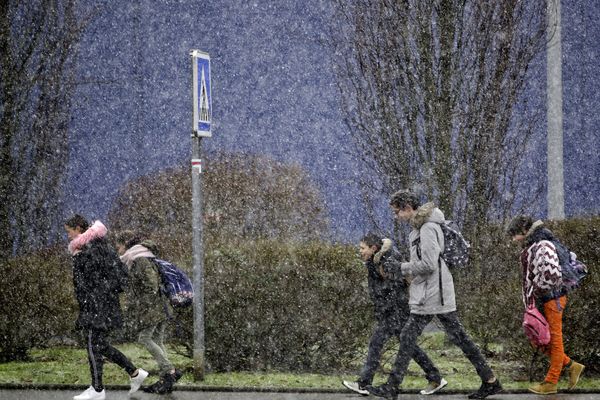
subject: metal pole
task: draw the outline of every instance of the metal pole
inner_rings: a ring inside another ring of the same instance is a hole
[[[193,271],[194,299],[193,303],[194,309],[194,342],[193,355],[194,377],[196,381],[204,380],[205,370],[204,318],[204,284],[203,247],[202,194],[201,169],[201,138],[193,134],[192,141],[192,201],[193,211],[192,215],[193,243]]]
[[[560,0],[547,0],[547,11],[548,25],[547,30],[549,37],[547,43],[547,168],[548,182],[547,189],[548,219],[559,220],[565,218],[564,205],[563,149],[563,117],[562,94],[562,68],[561,31],[561,9]]]
[[[211,118],[210,85],[210,58],[208,53],[193,49],[190,54],[192,58],[193,118],[192,141],[192,202],[193,256],[194,268],[193,273],[194,297],[194,341],[193,356],[194,380],[199,381],[204,380],[205,372],[205,340],[204,317],[204,259],[203,248],[202,183],[201,178],[202,174],[201,143],[202,137],[210,137]]]

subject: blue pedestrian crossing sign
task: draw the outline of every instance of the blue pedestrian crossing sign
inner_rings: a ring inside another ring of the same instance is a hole
[[[192,50],[191,54],[193,62],[193,133],[195,136],[206,137],[211,137],[211,130],[212,106],[211,95],[210,54],[197,50]]]

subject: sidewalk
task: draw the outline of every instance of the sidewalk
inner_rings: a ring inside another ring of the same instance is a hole
[[[367,399],[376,400],[376,397],[365,397],[348,392],[340,392],[313,391],[301,393],[295,392],[269,392],[233,391],[200,390],[193,388],[180,387],[170,395],[156,395],[139,392],[129,396],[128,391],[121,388],[112,389],[109,387],[106,392],[106,400],[123,400],[134,399],[196,400],[356,400]],[[83,389],[78,388],[60,389],[43,389],[9,388],[0,388],[0,399],[5,400],[68,400],[80,393]],[[526,393],[506,393],[489,397],[488,399],[509,400],[532,400],[536,399],[559,400],[600,400],[600,393],[560,393],[556,395],[542,396]],[[404,394],[399,396],[399,400],[447,399],[452,400],[462,400],[467,398],[466,393],[456,393],[442,391],[439,395],[427,396],[416,394]]]

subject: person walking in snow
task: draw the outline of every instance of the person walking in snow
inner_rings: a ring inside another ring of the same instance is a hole
[[[91,386],[79,395],[74,396],[74,400],[105,400],[105,390],[103,384],[103,372],[104,358],[108,359],[126,371],[130,378],[130,393],[136,392],[149,374],[144,369],[138,368],[121,352],[109,343],[108,336],[112,330],[122,328],[122,315],[118,296],[123,290],[123,266],[115,251],[109,244],[106,238],[107,228],[98,220],[91,227],[87,220],[80,215],[74,215],[65,222],[64,226],[69,241],[68,250],[72,256],[73,268],[73,281],[76,299],[79,306],[79,314],[75,326],[84,333],[92,382]]]
[[[413,228],[409,235],[410,251],[410,261],[401,263],[401,274],[411,280],[409,302],[411,313],[400,334],[399,341],[399,350],[392,370],[386,383],[378,387],[369,386],[368,389],[371,394],[382,397],[396,399],[400,391],[399,386],[402,382],[415,347],[416,342],[426,326],[437,316],[451,342],[460,348],[475,368],[482,381],[480,389],[469,395],[469,399],[481,399],[500,392],[502,388],[500,383],[475,344],[466,332],[459,319],[456,310],[455,294],[452,276],[441,255],[444,247],[444,237],[440,225],[445,222],[443,212],[432,203],[421,204],[419,198],[410,191],[398,191],[391,197],[390,206],[397,219],[406,222],[410,222]]]
[[[392,240],[370,233],[363,237],[359,245],[359,252],[367,272],[369,293],[374,307],[374,312],[377,323],[369,342],[367,358],[357,381],[343,381],[343,385],[349,389],[362,395],[369,395],[367,387],[371,385],[376,371],[379,366],[382,353],[384,346],[389,339],[394,336],[398,337],[410,314],[408,302],[408,283],[404,278],[394,279],[398,274],[393,271],[399,267],[396,261],[398,256],[394,250]],[[419,393],[426,395],[436,393],[447,385],[447,381],[440,377],[440,373],[428,356],[419,346],[415,345],[412,357],[418,365],[422,368],[429,383],[428,387]]]
[[[138,341],[145,346],[156,362],[159,368],[160,376],[159,380],[147,387],[142,388],[144,392],[162,394],[171,393],[174,385],[182,376],[181,371],[175,369],[173,365],[169,360],[164,343],[165,332],[167,325],[167,313],[170,313],[170,306],[165,296],[160,293],[160,279],[157,267],[151,260],[158,254],[156,244],[149,240],[141,240],[140,236],[129,230],[125,230],[117,234],[115,239],[117,250],[129,271],[129,283],[124,298],[124,303],[126,324],[131,326],[132,331],[139,332]]]
[[[579,378],[585,367],[569,358],[564,352],[562,329],[562,316],[567,303],[567,297],[561,285],[562,275],[558,251],[556,247],[557,239],[551,231],[545,227],[542,221],[533,221],[531,217],[522,215],[513,218],[506,232],[512,240],[521,244],[522,248],[520,259],[522,270],[522,294],[526,305],[534,304],[543,311],[550,329],[550,343],[543,348],[544,353],[550,357],[550,366],[543,382],[529,387],[529,391],[543,395],[557,393],[557,388],[560,375],[564,367],[569,373],[569,389],[574,388],[578,382]]]

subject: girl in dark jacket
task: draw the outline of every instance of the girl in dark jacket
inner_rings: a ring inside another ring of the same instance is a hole
[[[104,357],[113,362],[125,370],[130,377],[130,393],[137,391],[148,374],[145,370],[136,368],[124,354],[110,345],[107,337],[110,331],[122,327],[122,318],[118,295],[122,290],[124,283],[120,274],[124,269],[116,253],[105,238],[107,230],[101,222],[97,221],[90,227],[86,219],[79,215],[75,215],[64,223],[69,241],[69,251],[73,258],[73,281],[76,299],[79,305],[79,315],[75,326],[84,333],[92,381],[92,385],[82,393],[74,397],[75,400],[105,400],[105,392],[102,380]]]
[[[349,389],[363,395],[370,394],[366,388],[372,384],[375,373],[379,366],[384,347],[387,341],[394,336],[399,336],[410,314],[410,310],[408,302],[408,283],[404,278],[397,279],[399,266],[392,241],[374,234],[366,234],[361,241],[359,249],[361,258],[367,270],[369,293],[374,306],[374,311],[377,324],[369,342],[367,358],[360,374],[359,378],[356,382],[346,381],[341,382]],[[426,353],[416,344],[412,357],[425,373],[426,378],[429,383],[427,388],[423,389],[420,393],[426,395],[434,394],[447,385],[447,381],[441,377],[440,373]]]

